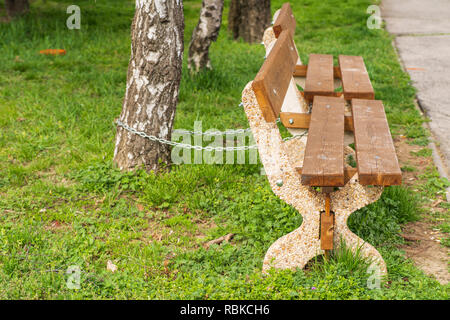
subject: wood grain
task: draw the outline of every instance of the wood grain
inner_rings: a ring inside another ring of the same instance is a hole
[[[351,166],[347,166],[345,167],[344,168],[344,186],[357,172],[357,168],[349,167]],[[302,173],[302,167],[295,167],[296,171],[300,176]]]
[[[278,118],[286,93],[290,83],[297,59],[298,59],[293,41],[289,31],[283,31],[261,67],[252,84],[252,87],[254,91],[259,105],[266,121],[273,122]]]
[[[296,65],[295,68],[293,75],[293,76],[300,77],[305,77],[307,73],[307,65]]]
[[[305,98],[308,101],[312,101],[315,95],[328,96],[335,96],[334,87],[334,80],[333,55],[313,54],[309,55],[309,61],[307,69],[306,82],[304,90]]]
[[[280,112],[280,120],[286,128],[295,128],[308,129],[310,124],[311,117],[310,113],[287,112]],[[353,121],[352,116],[344,116],[344,127],[345,131],[353,131]]]
[[[330,212],[331,204],[330,194],[326,192],[325,201],[325,212],[321,213],[320,226],[320,230],[321,250],[332,250],[333,248],[334,221],[334,215]]]
[[[341,74],[344,96],[346,100],[350,100],[354,98],[367,99],[374,99],[374,91],[365,65],[362,57],[358,56],[351,56],[339,55],[338,60]]]
[[[352,107],[357,165],[359,177],[359,182],[364,185],[380,185],[384,186],[395,185],[400,185],[402,176],[389,128],[382,102],[378,100],[370,100],[352,99]]]
[[[295,34],[296,22],[295,18],[293,14],[292,9],[289,3],[284,3],[281,8],[278,16],[276,20],[273,25],[273,30],[275,34],[276,38],[278,38],[282,31],[287,30],[289,30],[292,34],[293,35]]]
[[[294,73],[294,77],[306,77],[308,65],[296,65],[295,68]],[[339,67],[333,67],[333,70],[334,78],[341,78],[341,72]]]
[[[314,100],[305,153],[301,178],[302,184],[312,186],[343,186],[345,183],[344,170],[344,100],[339,98],[330,97],[316,96]]]

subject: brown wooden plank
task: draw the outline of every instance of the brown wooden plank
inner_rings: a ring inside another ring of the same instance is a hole
[[[285,127],[288,128],[295,128],[308,129],[310,124],[311,116],[311,114],[309,113],[286,112],[281,112],[280,115],[280,120]]]
[[[295,128],[308,129],[310,124],[311,117],[310,113],[287,112],[280,112],[280,119],[283,125],[287,128]],[[353,121],[352,116],[344,116],[344,127],[345,131],[353,131]]]
[[[338,59],[341,72],[342,85],[345,99],[350,100],[354,98],[365,99],[374,99],[374,91],[367,71],[362,57],[358,56],[351,56],[339,55]]]
[[[344,186],[357,172],[357,168],[347,166],[345,167],[344,168]],[[296,171],[300,176],[302,173],[302,167],[295,167]]]
[[[293,76],[300,77],[305,77],[307,72],[307,65],[296,65],[295,68],[293,75]]]
[[[307,71],[305,88],[304,89],[305,99],[312,102],[314,95],[329,96],[335,96],[334,87],[334,80],[333,55],[313,54],[309,55],[309,61]]]
[[[301,180],[304,185],[317,186],[343,186],[345,182],[344,171],[344,100],[339,98],[330,97],[316,96],[314,100],[303,165],[302,171]]]
[[[357,168],[353,168],[353,167],[346,166],[344,169],[344,184],[348,184],[347,183],[357,172]]]
[[[296,65],[295,68],[294,73],[294,77],[306,77],[308,65]],[[333,67],[334,78],[341,78],[341,72],[339,67]]]
[[[295,18],[293,14],[292,9],[289,3],[284,3],[281,8],[278,16],[273,26],[273,30],[275,34],[276,38],[278,38],[282,31],[287,30],[288,30],[292,33],[292,37],[295,34],[296,22]]]
[[[333,248],[334,221],[334,215],[330,213],[331,203],[330,193],[326,193],[325,202],[325,212],[321,212],[320,230],[321,250],[332,250]]]
[[[379,100],[370,100],[352,99],[352,107],[357,163],[359,178],[359,182],[364,185],[382,185],[384,186],[401,184],[402,176],[385,113],[383,103]]]
[[[266,121],[273,122],[277,119],[281,109],[295,66],[298,57],[296,53],[293,41],[289,31],[283,31],[261,67],[252,84],[257,100]],[[295,57],[293,55],[294,51]]]
[[[321,248],[323,250],[331,250],[333,249],[334,217],[333,215],[328,215],[327,216],[325,212],[321,212],[321,232],[320,236]]]

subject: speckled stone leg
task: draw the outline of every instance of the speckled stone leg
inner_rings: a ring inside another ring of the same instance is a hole
[[[294,168],[302,165],[305,143],[302,139],[294,139],[283,143],[276,123],[266,122],[263,116],[250,83],[243,90],[242,102],[255,140],[258,146],[259,154],[272,189],[278,197],[295,208],[302,215],[303,223],[299,228],[277,240],[269,249],[264,259],[263,272],[272,267],[276,268],[287,269],[303,268],[310,259],[321,254],[319,234],[320,212],[325,210],[325,195],[301,184],[300,176]],[[358,183],[355,176],[343,187],[331,194],[331,209],[335,215],[335,226],[334,241],[337,246],[341,238],[353,249],[360,247],[361,252],[364,256],[369,257],[379,266],[381,275],[386,273],[386,266],[381,256],[375,248],[358,237],[347,228],[347,219],[351,213],[379,199],[383,189],[382,187],[375,187],[363,186]],[[346,153],[351,152],[347,148]]]

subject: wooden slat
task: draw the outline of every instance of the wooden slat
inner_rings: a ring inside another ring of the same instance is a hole
[[[308,129],[310,124],[311,114],[307,113],[289,112],[280,112],[280,119],[283,125],[287,128],[293,128]],[[353,131],[353,121],[352,116],[344,116],[344,125],[345,131]]]
[[[327,216],[325,212],[322,212],[321,215],[321,249],[324,250],[331,250],[333,249],[334,217],[333,215],[328,215]]]
[[[382,185],[384,186],[401,184],[401,180],[402,176],[389,128],[382,102],[378,100],[370,100],[352,99],[352,107],[357,165],[359,177],[359,182],[364,185]]]
[[[285,127],[288,128],[295,128],[308,129],[310,124],[311,116],[311,114],[309,113],[286,112],[281,112],[280,115],[280,120]],[[293,123],[288,122],[292,119]]]
[[[339,98],[330,97],[316,96],[313,103],[312,112],[302,171],[301,180],[304,185],[317,186],[343,186],[345,182],[344,171],[344,100]]]
[[[333,59],[332,55],[314,54],[309,55],[309,61],[307,71],[305,89],[304,87],[305,99],[312,102],[314,95],[329,96],[335,96],[334,87],[334,78]]]
[[[282,31],[287,30],[289,30],[292,34],[293,35],[295,34],[296,22],[291,7],[289,3],[284,3],[280,10],[279,14],[273,26],[273,30],[275,34],[276,38],[278,38]]]
[[[308,65],[296,65],[295,68],[294,73],[294,77],[305,77],[307,73],[307,71]],[[333,67],[334,78],[341,78],[341,74],[340,67]]]
[[[307,65],[296,65],[295,68],[293,75],[297,77],[305,77],[307,72]]]
[[[344,168],[344,186],[357,172],[357,168],[347,166],[345,167]],[[295,167],[296,171],[300,176],[302,173],[302,167]]]
[[[277,119],[281,109],[286,92],[290,83],[297,59],[295,48],[291,35],[289,31],[283,31],[255,78],[252,84],[257,100],[266,121],[273,122]],[[293,55],[294,51],[295,57]]]
[[[330,193],[326,193],[325,202],[325,212],[321,212],[321,217],[320,226],[321,226],[320,230],[321,250],[332,250],[333,248],[334,221],[334,215],[330,213],[331,206],[331,202]]]
[[[354,98],[365,99],[374,99],[374,91],[367,71],[362,57],[358,56],[351,56],[339,55],[338,59],[341,73],[344,96],[346,100],[350,100]]]

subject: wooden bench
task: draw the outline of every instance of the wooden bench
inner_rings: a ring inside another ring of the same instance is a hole
[[[369,99],[374,99],[374,91],[372,86],[362,57],[358,56],[353,56],[339,55],[338,60],[339,66],[333,68],[333,58],[331,55],[317,54],[310,54],[309,65],[304,65],[297,63],[294,70],[294,76],[299,77],[306,77],[306,84],[304,94],[306,100],[311,102],[314,95],[335,96],[341,95],[334,90],[336,89],[334,79],[340,79],[343,89],[343,95],[346,100],[351,100],[352,98]],[[276,14],[276,18],[273,27],[273,31],[277,39],[283,30],[288,30],[294,36],[296,27],[296,21],[289,3],[285,3],[282,7]]]
[[[382,102],[377,100],[357,99],[352,98],[350,102],[352,114],[345,116],[345,97],[328,97],[319,90],[311,92],[315,98],[311,113],[282,113],[281,109],[291,80],[297,57],[292,38],[290,32],[282,32],[253,82],[253,88],[266,121],[274,121],[280,116],[281,121],[286,127],[309,129],[309,136],[302,168],[297,169],[301,174],[302,183],[309,186],[332,187],[344,186],[354,171],[350,169],[344,170],[343,154],[344,146],[344,130],[354,131],[357,167],[361,185],[380,185],[385,186],[401,184],[401,173],[389,129]],[[333,74],[332,56],[329,56],[316,74],[316,79],[324,79]],[[362,83],[360,73],[355,71],[359,76],[349,76],[348,88],[359,87],[352,83],[351,79]],[[362,59],[353,58],[351,60],[360,63]],[[358,96],[355,91],[349,91],[353,96]],[[366,69],[363,64],[358,70]],[[343,58],[347,64],[349,59]],[[367,90],[361,95],[366,96]],[[371,83],[370,79],[364,83]]]
[[[339,67],[333,67],[333,57],[329,55],[310,55],[309,65],[299,67],[298,52],[293,41],[294,22],[291,7],[286,3],[277,15],[273,29],[277,39],[266,45],[267,57],[256,77],[245,89],[243,95],[244,106],[272,189],[281,198],[292,205],[302,214],[304,221],[301,227],[276,241],[266,254],[264,269],[269,267],[269,260],[275,260],[274,266],[282,268],[303,267],[312,253],[311,248],[327,253],[332,249],[337,236],[344,237],[354,249],[361,244],[364,255],[375,257],[385,272],[384,261],[376,250],[352,233],[346,225],[346,220],[353,211],[378,199],[384,186],[401,184],[401,173],[382,102],[374,99],[374,92],[362,57],[339,55]],[[282,142],[276,124],[277,117],[287,128],[308,129],[307,142]],[[293,76],[306,76],[305,90],[303,96],[293,84]],[[343,94],[336,93],[333,80],[338,77],[342,80]],[[346,146],[344,134],[354,135],[354,150]],[[350,166],[346,160],[346,154],[355,154],[356,168]],[[299,247],[292,246],[287,240],[299,241]],[[318,193],[310,187],[321,187],[324,193]],[[304,110],[305,102],[311,104],[310,112]],[[280,252],[288,251],[289,259]],[[318,210],[317,215],[311,212]],[[287,108],[291,112],[283,112]]]

